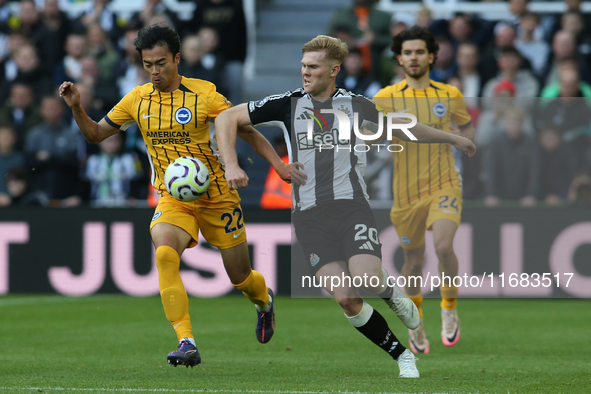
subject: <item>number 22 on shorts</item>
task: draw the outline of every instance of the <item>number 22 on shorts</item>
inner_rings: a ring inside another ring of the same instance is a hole
[[[234,238],[236,238],[242,233],[244,225],[242,220],[243,216],[242,210],[237,207],[233,209],[232,213],[226,212],[221,215],[220,220],[226,221],[225,226],[225,233],[228,234],[233,233]],[[234,233],[238,230],[241,230],[237,233]]]

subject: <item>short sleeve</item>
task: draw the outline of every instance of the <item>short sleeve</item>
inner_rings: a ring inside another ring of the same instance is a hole
[[[115,105],[111,110],[104,118],[107,123],[113,127],[121,129],[123,125],[131,121],[135,121],[135,119],[132,114],[133,114],[133,110],[135,99],[137,95],[137,88],[136,88],[130,92],[123,97],[118,104]]]
[[[464,98],[461,92],[456,88],[451,92],[454,101],[453,104],[452,118],[456,124],[460,127],[465,127],[471,124],[471,116],[468,114]]]
[[[217,91],[215,85],[212,84],[212,88],[208,95],[208,112],[207,116],[211,119],[215,118],[223,111],[233,107],[233,104],[224,96]]]
[[[361,123],[360,128],[366,128],[373,132],[377,132],[379,127],[380,117],[384,116],[383,110],[378,106],[371,100],[363,96],[356,96],[353,100],[359,100],[363,115],[363,119],[360,119]]]
[[[291,92],[288,92],[281,95],[276,95],[268,96],[261,100],[248,102],[248,108],[250,119],[252,124],[258,124],[271,121],[283,121],[291,109]]]

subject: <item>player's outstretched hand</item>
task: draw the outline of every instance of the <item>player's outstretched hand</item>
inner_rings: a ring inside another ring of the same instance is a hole
[[[460,151],[464,152],[468,157],[472,157],[475,153],[476,152],[476,148],[473,142],[469,139],[465,137],[455,135],[457,136],[454,140],[453,146]]]
[[[305,184],[307,177],[303,172],[299,170],[300,166],[303,170],[303,166],[300,162],[296,162],[284,166],[281,168],[276,170],[281,179],[287,183],[291,183],[299,185]]]
[[[228,185],[230,189],[235,190],[245,187],[248,185],[249,178],[245,172],[238,166],[227,166],[225,170],[225,177],[227,181]]]
[[[70,108],[74,108],[80,106],[80,96],[79,92],[76,87],[72,82],[63,82],[58,89],[59,96],[63,98],[66,103]]]

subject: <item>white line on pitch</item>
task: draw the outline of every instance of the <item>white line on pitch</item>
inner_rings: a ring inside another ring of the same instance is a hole
[[[115,392],[173,392],[180,393],[240,393],[263,394],[320,394],[324,393],[345,394],[370,394],[366,392],[354,391],[303,391],[281,390],[240,390],[208,389],[165,389],[129,388],[78,388],[56,387],[0,387],[0,390],[41,390],[72,391],[92,391]],[[405,394],[403,393],[397,393],[379,392],[382,394]]]

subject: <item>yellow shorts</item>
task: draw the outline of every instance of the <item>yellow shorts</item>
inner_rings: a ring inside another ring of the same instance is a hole
[[[177,201],[167,193],[163,193],[159,200],[150,225],[150,229],[158,223],[168,223],[176,226],[187,232],[192,238],[188,248],[196,246],[198,242],[198,235],[200,230],[208,243],[221,249],[227,249],[238,245],[246,241],[243,214],[240,204],[241,199],[236,191],[232,191],[209,199],[201,199],[190,203]]]
[[[436,192],[406,208],[392,208],[390,214],[391,221],[395,227],[399,237],[401,246],[405,249],[413,249],[421,246],[425,240],[425,230],[432,230],[432,224],[439,219],[450,219],[459,225],[461,220],[462,202],[462,193],[460,189],[456,188],[446,188]]]

